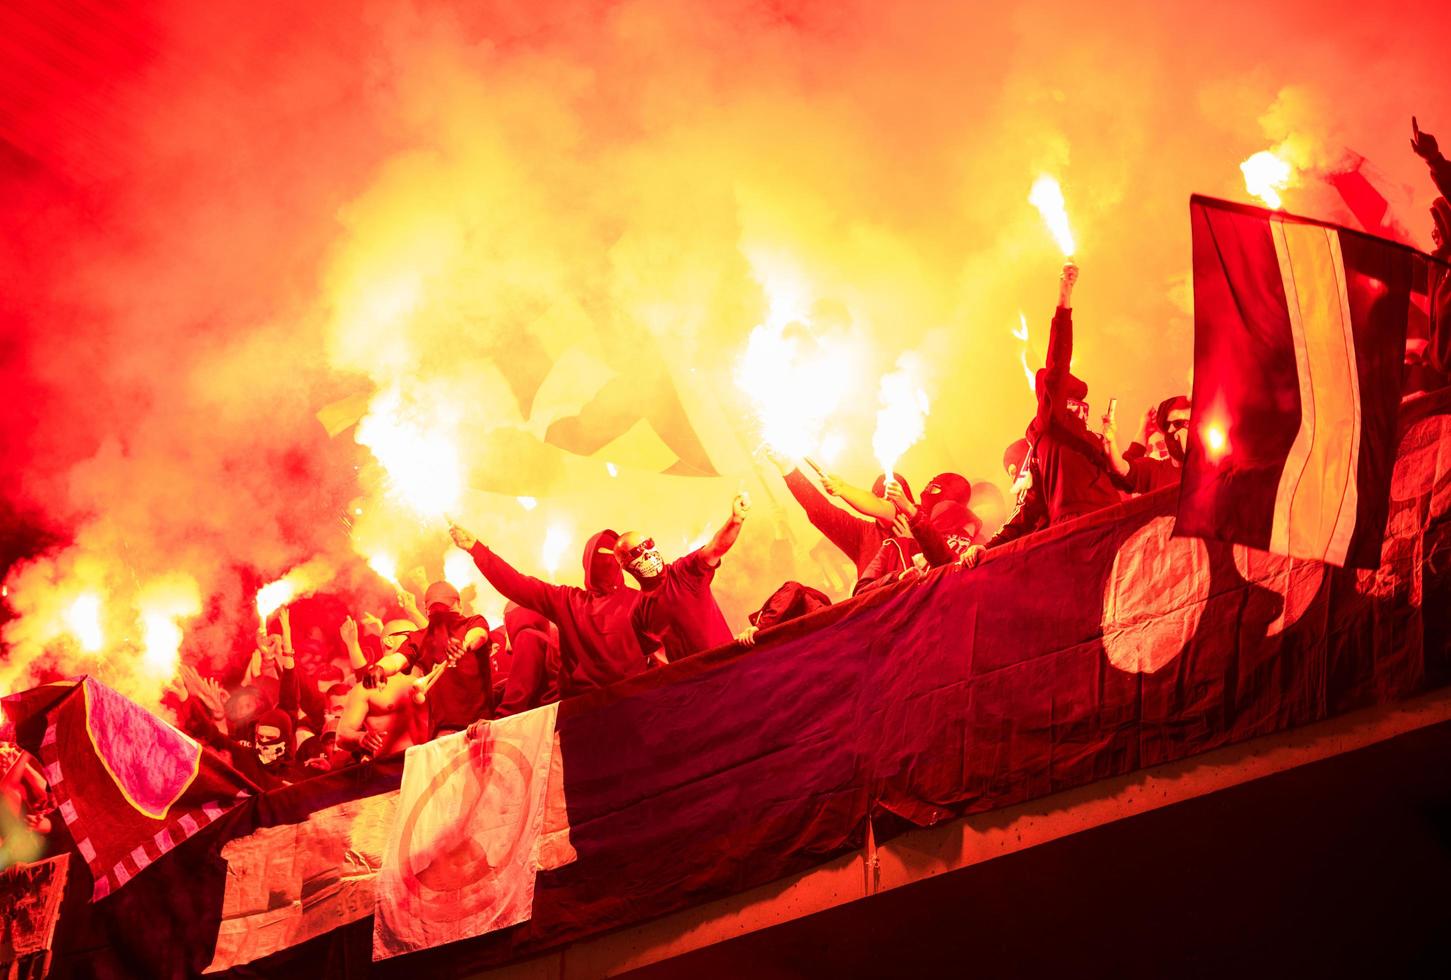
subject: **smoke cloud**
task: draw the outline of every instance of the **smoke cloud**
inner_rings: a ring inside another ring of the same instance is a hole
[[[582,541],[601,526],[651,531],[669,558],[700,542],[726,519],[734,492],[749,488],[758,506],[716,586],[733,626],[788,577],[826,583],[840,570],[760,457],[756,408],[735,380],[752,328],[779,318],[854,345],[863,373],[827,426],[832,468],[869,483],[878,382],[906,353],[928,366],[926,435],[898,464],[918,486],[942,469],[1001,482],[1001,449],[1020,435],[1033,405],[1013,332],[1026,315],[1030,364],[1041,363],[1062,258],[1026,196],[1040,174],[1061,181],[1079,252],[1076,364],[1097,407],[1118,396],[1125,419],[1190,385],[1188,194],[1245,198],[1238,163],[1258,150],[1279,147],[1301,172],[1286,209],[1351,222],[1323,175],[1355,153],[1374,162],[1393,215],[1427,247],[1430,185],[1407,145],[1409,115],[1451,140],[1451,74],[1436,3],[1401,4],[1393,15],[1360,3],[1176,5],[1029,3],[989,11],[952,3],[338,3],[286,8],[233,2],[149,4],[130,10],[78,1],[7,9],[0,18],[7,93],[0,97],[0,197],[5,205],[0,369],[6,395],[4,508],[13,527],[0,688],[13,689],[55,673],[93,672],[152,702],[175,662],[151,647],[181,641],[180,657],[220,669],[256,629],[255,588],[311,561],[321,587],[382,611],[391,588],[363,565],[372,556],[444,575],[446,513],[527,572],[576,582]],[[483,589],[479,604],[495,619],[502,603]]]

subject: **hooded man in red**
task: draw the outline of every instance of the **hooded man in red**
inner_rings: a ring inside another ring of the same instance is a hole
[[[856,591],[860,591],[862,584],[870,581],[881,571],[883,546],[896,535],[891,518],[873,520],[856,516],[831,503],[800,469],[783,456],[768,451],[768,456],[781,473],[788,488],[813,525],[854,564],[858,578]],[[873,483],[872,494],[878,498],[884,498],[886,477],[883,473]],[[911,489],[899,474],[894,478],[904,486],[907,496],[911,498]]]
[[[582,555],[585,588],[551,584],[519,572],[465,530],[453,524],[449,530],[455,544],[470,554],[481,573],[503,597],[548,619],[557,626],[560,657],[559,692],[562,697],[576,696],[644,671],[647,659],[632,628],[632,617],[641,592],[627,587],[613,553],[619,536],[613,530],[604,529],[589,539]]]

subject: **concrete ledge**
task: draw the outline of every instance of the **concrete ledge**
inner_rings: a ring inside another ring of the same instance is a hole
[[[1366,709],[1303,728],[1234,745],[1182,761],[1113,778],[1009,808],[976,815],[908,833],[879,846],[870,836],[862,852],[846,855],[797,876],[644,923],[571,944],[532,959],[474,975],[511,980],[559,980],[617,975],[736,937],[1094,828],[1385,741],[1396,736],[1451,720],[1450,687],[1403,702]]]

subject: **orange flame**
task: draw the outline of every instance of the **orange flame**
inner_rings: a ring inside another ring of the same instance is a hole
[[[383,552],[377,552],[368,557],[367,564],[373,571],[396,588],[399,584],[397,572],[397,559],[391,555]]]
[[[75,638],[83,650],[93,653],[98,652],[105,646],[105,639],[101,621],[102,603],[100,596],[94,593],[82,593],[65,609],[64,618],[67,629]]]
[[[905,357],[899,360],[899,369],[881,378],[879,397],[880,406],[872,442],[874,453],[885,474],[890,478],[900,457],[924,435],[925,419],[929,412],[929,400],[919,382],[910,362]]]
[[[1019,328],[1012,331],[1014,338],[1020,342],[1019,357],[1021,367],[1028,384],[1030,392],[1036,392],[1036,382],[1035,373],[1029,363],[1029,329],[1025,314],[1021,310],[1019,314],[1020,322]]]
[[[1076,246],[1068,218],[1064,196],[1057,180],[1044,174],[1036,180],[1027,199],[1039,212],[1049,232],[1065,257],[1070,257],[1075,254]]]
[[[430,412],[419,406],[405,404],[400,390],[393,388],[380,393],[371,403],[368,415],[357,425],[356,440],[370,450],[387,474],[389,494],[419,515],[436,519],[457,508],[463,491],[463,469],[457,449],[448,434],[453,428],[453,421],[446,412]]]
[[[1279,192],[1291,186],[1295,180],[1295,169],[1289,162],[1270,150],[1263,150],[1252,155],[1240,164],[1246,188],[1249,193],[1258,198],[1268,207],[1276,210],[1281,209],[1283,203]]]

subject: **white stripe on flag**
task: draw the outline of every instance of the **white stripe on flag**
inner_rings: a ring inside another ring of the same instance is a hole
[[[1355,527],[1358,500],[1357,485],[1361,415],[1358,375],[1343,262],[1337,231],[1272,217],[1270,227],[1280,268],[1293,336],[1301,399],[1301,424],[1282,471],[1276,501],[1269,551],[1343,566]]]

